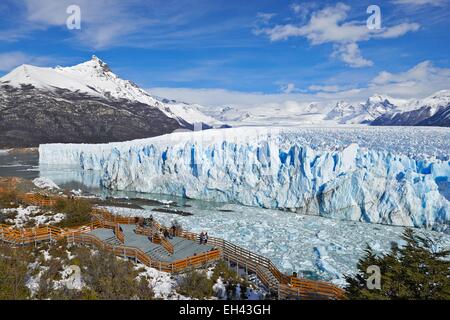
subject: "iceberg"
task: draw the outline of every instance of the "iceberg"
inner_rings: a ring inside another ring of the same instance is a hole
[[[289,210],[303,214],[314,215],[337,219],[423,228],[446,232],[450,231],[450,205],[448,196],[450,165],[448,154],[450,137],[450,130],[445,128],[388,128],[354,127],[312,128],[240,128],[177,133],[146,139],[97,145],[79,144],[44,144],[39,147],[40,165],[71,165],[86,170],[98,170],[101,175],[101,184],[108,189],[166,194],[217,202],[229,202],[264,208]]]

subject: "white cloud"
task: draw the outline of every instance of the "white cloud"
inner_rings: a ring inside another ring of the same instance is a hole
[[[351,7],[343,3],[339,3],[334,6],[329,6],[321,10],[313,12],[308,23],[297,25],[293,24],[277,25],[271,28],[264,28],[258,31],[267,35],[271,41],[276,41],[285,40],[292,37],[304,37],[309,40],[311,45],[320,45],[326,43],[334,43],[334,51],[332,56],[337,57],[352,67],[365,67],[373,65],[372,62],[362,57],[358,42],[365,41],[376,38],[382,39],[395,38],[402,36],[409,32],[417,31],[421,26],[416,23],[405,23],[383,28],[380,30],[370,30],[367,26],[365,21],[363,22],[354,21],[346,22]]]
[[[293,11],[296,16],[302,20],[306,19],[308,15],[313,9],[317,7],[317,4],[314,2],[302,2],[301,4],[299,3],[292,3],[289,8]]]
[[[19,21],[23,24],[27,23],[29,28],[28,32],[38,29],[42,30],[51,27],[66,28],[66,21],[69,16],[66,12],[68,5],[77,4],[81,10],[81,30],[68,30],[68,40],[76,46],[82,45],[97,50],[110,48],[115,46],[140,48],[157,47],[179,47],[187,43],[194,43],[198,46],[200,41],[217,41],[217,34],[237,28],[249,22],[250,18],[245,21],[240,17],[230,18],[219,24],[215,21],[212,22],[203,18],[210,12],[217,9],[219,5],[213,1],[201,0],[201,5],[193,5],[191,0],[149,0],[145,1],[137,0],[124,1],[120,0],[57,0],[23,0],[25,4],[25,11],[26,21]]]
[[[270,22],[270,20],[276,15],[273,13],[267,13],[259,12],[257,13],[257,17],[262,23],[266,24]]]
[[[308,88],[311,93],[300,93],[296,91],[289,93],[280,93],[268,94],[257,92],[244,92],[221,89],[162,88],[150,88],[149,92],[155,95],[192,103],[196,103],[210,107],[232,106],[246,109],[272,107],[278,107],[283,108],[294,103],[299,107],[304,107],[314,102],[326,105],[332,105],[337,101],[360,102],[375,94],[384,94],[401,99],[423,98],[443,89],[450,89],[450,68],[440,68],[435,66],[429,61],[424,61],[406,71],[398,73],[392,73],[385,71],[381,72],[364,87],[342,89],[337,85],[312,85]]]
[[[382,39],[396,38],[400,37],[408,33],[409,32],[414,32],[419,30],[420,29],[420,25],[416,23],[401,23],[401,24],[391,27],[385,29],[384,32],[379,33],[372,36],[375,38],[384,38]]]
[[[408,5],[421,6],[425,5],[440,6],[444,5],[447,1],[448,0],[393,0],[394,5],[395,4],[404,5]]]
[[[302,8],[302,6],[297,3],[293,3],[293,5],[292,3],[290,7],[296,14],[297,12],[297,14],[301,12]]]
[[[75,4],[79,6],[81,11],[81,30],[73,30],[72,33],[74,39],[80,40],[84,43],[95,49],[100,49],[110,45],[116,40],[141,28],[149,21],[131,13],[126,2],[117,0],[77,0]],[[66,11],[69,6],[74,4],[73,0],[42,0],[38,1],[32,0],[25,0],[28,21],[39,26],[59,26],[65,28],[67,19],[69,15]]]
[[[336,85],[312,85],[307,88],[311,91],[318,92],[316,91],[329,92],[336,92],[341,91],[340,87]]]
[[[395,74],[385,71],[378,74],[372,81],[369,88],[375,88],[381,92],[398,97],[422,96],[422,97],[443,89],[450,89],[450,68],[441,68],[434,66],[431,61],[423,61],[407,71]]]
[[[281,92],[288,94],[293,93],[295,90],[296,92],[296,87],[294,83],[289,83],[282,85],[280,89]]]
[[[20,65],[25,64],[44,65],[51,61],[48,57],[43,57],[31,56],[24,53],[17,51],[13,51],[15,52],[10,52],[0,53],[0,71],[10,71],[14,68]]]
[[[20,52],[11,52],[7,53],[4,53],[0,54],[0,71],[8,71],[17,66],[25,63],[29,61],[29,57],[28,57],[24,54]]]
[[[357,43],[353,42],[349,42],[351,43],[337,44],[335,45],[335,49],[332,56],[337,56],[344,62],[348,65],[355,68],[366,67],[372,66],[373,62],[364,58],[361,53],[360,49]]]

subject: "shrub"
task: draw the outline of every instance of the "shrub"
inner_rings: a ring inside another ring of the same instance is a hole
[[[58,199],[55,204],[54,209],[57,211],[65,214],[65,218],[60,222],[56,225],[63,228],[70,227],[74,227],[89,223],[91,219],[92,204],[88,201],[83,199],[67,199]]]
[[[4,192],[0,192],[0,208],[17,208],[20,204],[19,195],[17,191],[15,190],[8,190]]]
[[[154,293],[147,280],[139,276],[139,271],[135,270],[133,262],[119,259],[112,254],[101,249],[94,254],[88,247],[69,247],[70,252],[77,257],[70,260],[67,255],[67,247],[63,241],[55,244],[46,243],[36,248],[31,247],[27,248],[23,247],[13,248],[0,245],[0,299],[46,299],[67,300],[82,299],[91,300],[104,299],[108,300],[117,299],[153,299]],[[64,286],[55,289],[55,282],[61,280],[61,272],[64,267],[75,263],[81,267],[81,276],[84,287],[80,290],[68,288]],[[38,276],[40,270],[39,288],[33,297],[26,285],[27,278]],[[47,262],[43,257],[43,250],[48,250],[51,257]],[[30,263],[37,261],[41,267],[29,268]],[[40,268],[45,265],[45,269]]]
[[[1,213],[0,214],[0,224],[5,224],[12,225],[13,223],[6,221],[12,219],[13,220],[17,215],[17,211],[11,211],[13,212]]]
[[[194,298],[199,299],[203,299],[208,298],[214,295],[213,288],[214,282],[206,276],[206,272],[194,270],[192,269],[185,273],[180,282],[177,290],[180,294]]]
[[[29,290],[25,285],[27,277],[28,265],[30,263],[31,251],[26,249],[16,250],[18,251],[0,244],[0,300],[27,299],[29,296]]]
[[[149,287],[149,283],[144,279],[138,278],[138,271],[134,269],[134,266],[132,262],[119,259],[111,253],[101,250],[92,256],[90,250],[85,248],[76,248],[75,253],[82,267],[82,277],[83,281],[89,290],[84,290],[79,297],[82,299],[105,299],[109,300],[138,299],[143,300],[152,299],[154,295],[152,288]]]

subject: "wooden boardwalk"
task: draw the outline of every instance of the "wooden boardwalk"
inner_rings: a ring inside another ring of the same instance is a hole
[[[185,271],[190,268],[201,267],[220,259],[237,268],[243,269],[247,274],[254,273],[268,289],[280,299],[290,299],[309,300],[313,299],[332,300],[345,299],[345,291],[327,282],[315,281],[289,276],[279,271],[270,259],[238,246],[228,241],[219,238],[209,237],[208,245],[199,245],[199,234],[184,231],[178,232],[172,239],[160,238],[154,231],[166,228],[155,221],[153,228],[144,228],[138,225],[139,217],[125,217],[114,215],[104,209],[94,209],[92,213],[93,223],[70,229],[63,229],[52,226],[46,226],[35,228],[17,229],[7,225],[0,225],[0,241],[15,246],[34,244],[39,242],[65,239],[70,243],[77,243],[97,246],[125,258],[129,258],[165,272],[177,273]],[[31,200],[37,205],[51,205],[56,199],[44,198],[28,194],[27,198]]]

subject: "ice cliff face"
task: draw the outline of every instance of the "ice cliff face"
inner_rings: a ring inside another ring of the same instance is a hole
[[[239,128],[191,133],[179,133],[153,138],[121,143],[97,145],[71,145],[53,144],[40,146],[40,164],[75,165],[87,170],[101,170],[102,184],[110,189],[169,194],[205,200],[236,202],[244,205],[293,210],[304,214],[319,215],[331,218],[397,225],[412,226],[449,232],[450,211],[449,192],[450,163],[447,156],[450,130],[401,129],[355,129],[292,129],[276,130]],[[410,155],[419,134],[429,136],[429,145],[422,150],[428,157]]]

